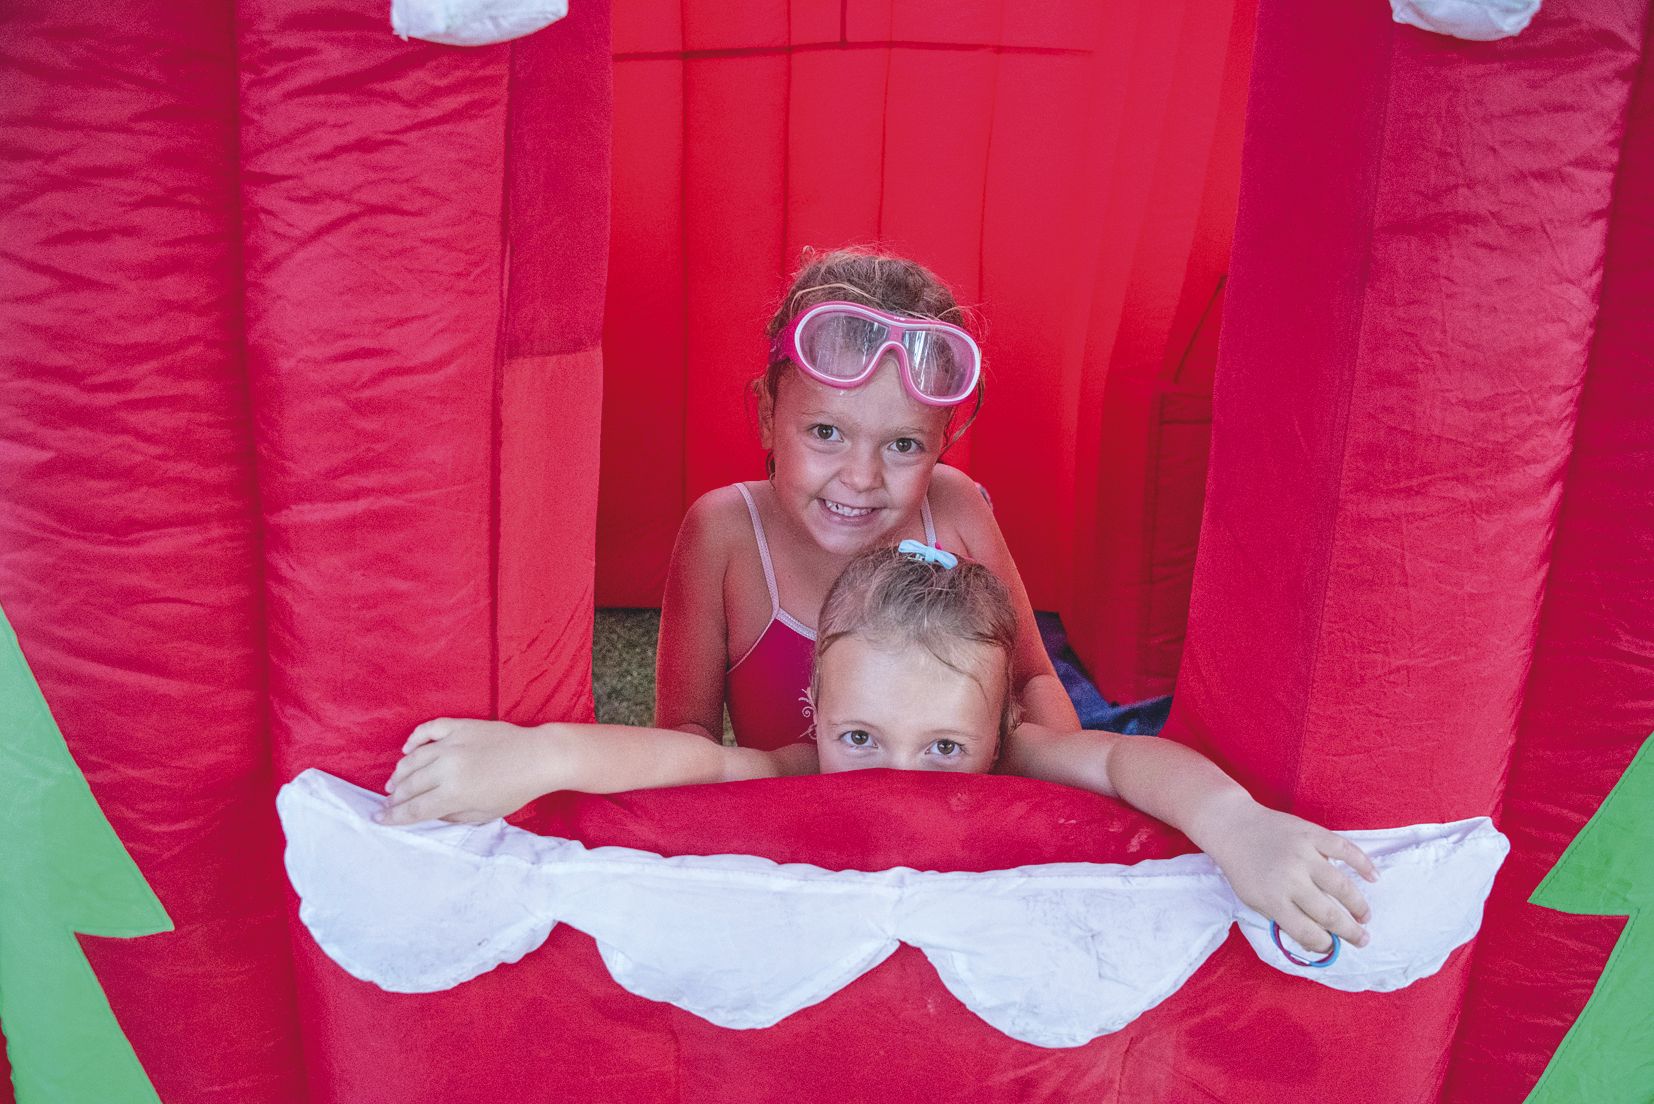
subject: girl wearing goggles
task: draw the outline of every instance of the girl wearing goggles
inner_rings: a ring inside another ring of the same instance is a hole
[[[756,381],[761,441],[769,453],[770,478],[713,490],[692,504],[677,537],[665,590],[657,665],[656,725],[719,738],[726,706],[739,745],[772,750],[810,740],[813,718],[808,689],[817,612],[833,580],[857,553],[911,539],[983,563],[1008,586],[1017,617],[1012,682],[1023,717],[1048,728],[1076,730],[1079,720],[1042,647],[1029,601],[984,493],[962,472],[937,462],[974,416],[982,388],[981,353],[947,287],[924,267],[901,258],[853,249],[808,257],[770,326],[770,358],[765,374]]]

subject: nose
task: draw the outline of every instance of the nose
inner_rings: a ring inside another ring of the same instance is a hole
[[[857,492],[874,491],[883,485],[883,461],[882,450],[872,443],[858,442],[845,458],[839,474],[840,481],[847,489]]]

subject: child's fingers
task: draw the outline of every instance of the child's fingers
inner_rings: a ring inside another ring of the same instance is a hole
[[[1282,911],[1282,915],[1273,918],[1282,931],[1305,949],[1317,955],[1324,955],[1332,950],[1332,941],[1326,929],[1295,904],[1288,904]]]
[[[1316,846],[1326,858],[1344,862],[1359,873],[1367,881],[1375,883],[1378,879],[1378,872],[1371,860],[1358,846],[1343,837],[1326,830]]]
[[[432,741],[440,739],[452,730],[453,722],[451,718],[436,718],[416,726],[402,748],[403,754],[407,754],[419,747]]]
[[[468,823],[475,824],[497,819],[495,815],[481,810],[468,809],[451,813],[441,818],[445,821],[453,823]]]
[[[385,789],[387,793],[393,792],[408,776],[427,765],[436,757],[437,749],[427,744],[406,755],[400,760],[386,784]]]
[[[1355,920],[1365,925],[1371,918],[1370,906],[1356,884],[1338,868],[1327,863],[1318,865],[1312,876],[1314,882],[1321,890],[1341,904]]]
[[[1323,937],[1327,933],[1335,934],[1354,946],[1365,946],[1369,939],[1365,930],[1353,917],[1343,904],[1315,888],[1305,896],[1296,898],[1293,902],[1309,920],[1313,922]]]
[[[399,804],[435,788],[441,781],[440,773],[432,768],[434,764],[428,764],[407,773],[388,790],[391,805]]]
[[[389,805],[379,815],[379,823],[390,825],[408,825],[441,818],[448,814],[447,800],[437,787],[433,786],[429,789]]]

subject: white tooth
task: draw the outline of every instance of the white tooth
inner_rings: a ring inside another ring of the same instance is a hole
[[[863,516],[871,512],[871,508],[854,508],[829,500],[823,500],[825,504],[831,511],[847,517],[858,517]]]

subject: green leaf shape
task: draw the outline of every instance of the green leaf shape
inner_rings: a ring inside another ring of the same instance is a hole
[[[11,624],[0,609],[0,887],[0,1010],[17,1104],[160,1104],[154,1089],[120,1027],[74,933],[132,938],[171,930],[169,917],[104,815],[68,749],[24,657]]]
[[[1575,914],[1630,917],[1590,998],[1527,1099],[1527,1104],[1646,1104],[1654,1099],[1654,911],[1647,908],[1654,900],[1654,738],[1645,741],[1610,794],[1530,897],[1533,904]]]

